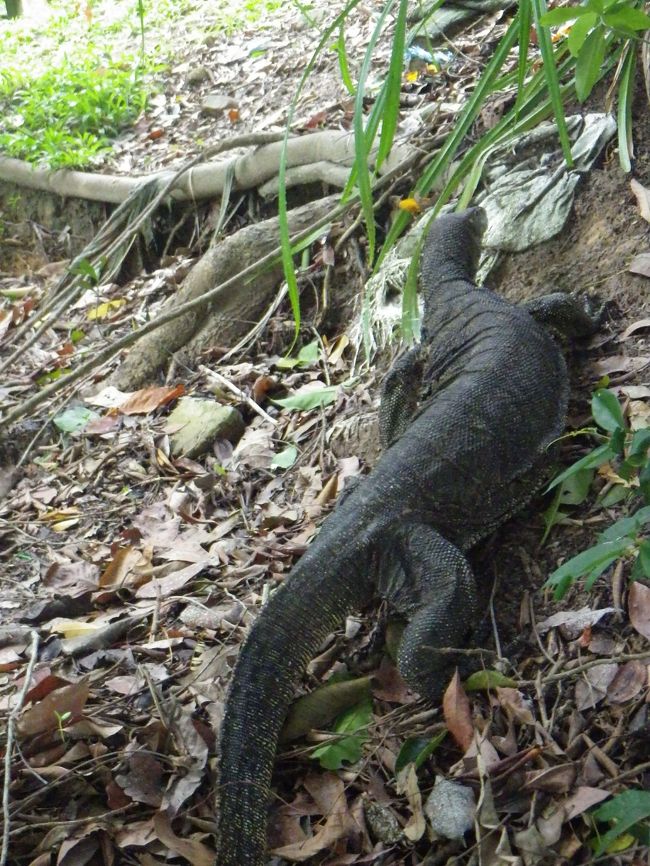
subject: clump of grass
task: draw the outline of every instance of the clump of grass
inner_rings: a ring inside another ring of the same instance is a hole
[[[61,64],[33,77],[18,73],[3,72],[0,81],[0,113],[4,118],[4,129],[0,134],[0,149],[7,155],[58,168],[81,167],[88,164],[108,147],[111,139],[136,118],[146,105],[147,94],[141,74],[131,59],[103,62],[101,57],[90,55],[79,65]]]

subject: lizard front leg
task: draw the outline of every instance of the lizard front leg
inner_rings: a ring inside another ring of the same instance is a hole
[[[386,377],[382,388],[379,415],[379,433],[381,446],[384,451],[400,437],[409,425],[418,406],[422,385],[422,377],[424,365],[424,351],[420,346],[416,346],[399,359],[391,368]]]
[[[555,331],[568,338],[576,338],[589,336],[596,333],[602,322],[606,306],[596,299],[588,295],[579,295],[556,292],[526,301],[521,305],[538,323]]]
[[[387,600],[392,610],[409,620],[399,644],[397,659],[400,672],[409,685],[422,696],[432,701],[438,700],[449,673],[458,662],[461,654],[441,653],[441,649],[460,648],[465,644],[478,618],[475,578],[464,554],[429,525],[408,519],[392,532],[387,555],[380,562],[379,594]]]

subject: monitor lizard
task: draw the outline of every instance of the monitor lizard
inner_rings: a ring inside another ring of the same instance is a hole
[[[566,332],[593,332],[593,319],[573,296],[557,294],[531,302],[529,311],[474,283],[486,217],[480,207],[434,219],[423,245],[420,280],[424,303],[421,343],[395,363],[384,382],[379,417],[380,437],[384,451],[373,471],[356,485],[325,521],[318,536],[259,614],[239,655],[227,701],[221,736],[218,866],[262,866],[265,861],[267,810],[273,766],[279,735],[298,680],[326,637],[353,611],[362,608],[377,596],[387,600],[389,608],[408,620],[398,651],[398,669],[413,690],[431,701],[439,700],[452,657],[435,649],[462,647],[477,618],[476,586],[465,552],[524,505],[537,489],[548,446],[564,431],[569,386],[563,353],[544,325],[551,323]]]

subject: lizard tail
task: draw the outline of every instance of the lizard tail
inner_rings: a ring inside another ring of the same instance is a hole
[[[258,618],[239,656],[227,704],[221,735],[219,832],[217,866],[261,866],[265,863],[267,812],[273,766],[280,732],[295,691],[296,682],[325,639],[349,612],[370,600],[370,592],[364,589],[365,581],[359,578],[359,569],[365,565],[357,547],[357,560],[341,557],[341,543],[336,544],[336,552],[327,557],[322,544],[315,543],[303,556],[284,585],[274,593]]]

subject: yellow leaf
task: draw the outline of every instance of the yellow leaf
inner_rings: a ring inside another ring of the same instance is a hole
[[[624,833],[613,841],[607,848],[607,853],[616,853],[627,849],[636,841],[634,836],[628,833]]]
[[[75,518],[73,519],[64,520],[53,524],[52,525],[51,529],[55,532],[64,532],[71,528],[79,523],[80,518]]]
[[[99,623],[85,622],[75,620],[61,619],[53,621],[50,625],[50,631],[62,634],[66,638],[82,636],[94,632],[106,624]]]
[[[73,507],[59,509],[49,511],[42,515],[41,516],[41,520],[53,523],[59,522],[63,520],[67,520],[71,518],[76,517],[80,514],[79,508]]]
[[[87,312],[87,318],[92,321],[106,318],[113,312],[126,304],[126,299],[115,299],[101,304]]]

